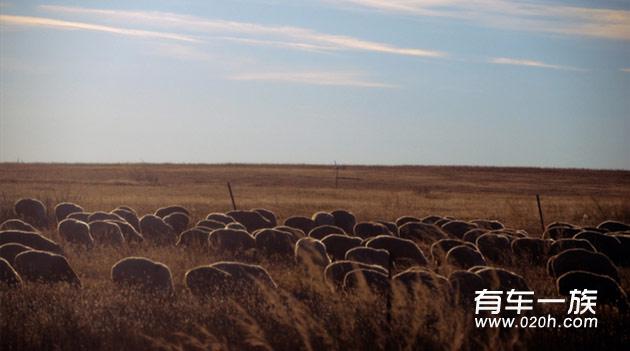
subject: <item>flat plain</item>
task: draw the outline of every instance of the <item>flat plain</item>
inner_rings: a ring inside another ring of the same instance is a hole
[[[112,209],[122,204],[133,206],[141,215],[170,204],[180,204],[191,210],[197,218],[213,211],[227,211],[232,208],[226,184],[231,181],[237,206],[244,209],[259,207],[268,208],[282,218],[294,215],[310,215],[318,210],[349,209],[360,219],[374,219],[392,220],[403,215],[422,216],[436,214],[466,219],[483,218],[499,219],[509,227],[528,230],[532,234],[541,234],[535,195],[540,193],[545,221],[566,221],[583,225],[594,225],[605,219],[630,220],[630,171],[479,167],[421,166],[343,166],[338,171],[332,166],[282,165],[233,165],[123,164],[101,165],[41,164],[1,164],[0,169],[0,199],[3,209],[10,209],[18,197],[35,197],[52,206],[60,201],[72,201],[80,204],[88,211]]]
[[[121,248],[96,248],[89,252],[71,248],[67,250],[68,260],[81,279],[83,287],[79,290],[61,286],[48,289],[29,284],[20,291],[3,293],[0,322],[3,349],[256,349],[314,350],[325,349],[490,349],[584,349],[603,345],[615,350],[628,342],[628,317],[613,309],[602,309],[600,328],[580,331],[540,329],[505,334],[475,330],[461,311],[434,297],[425,297],[429,304],[394,301],[393,321],[386,322],[382,301],[344,297],[330,292],[324,284],[277,263],[252,260],[268,269],[282,290],[278,296],[268,296],[268,301],[202,303],[186,293],[182,278],[188,269],[225,258],[214,255],[178,251],[174,248],[138,246]],[[13,217],[13,203],[22,196],[43,200],[51,213],[57,202],[68,201],[79,204],[87,211],[110,211],[120,205],[133,207],[140,216],[167,205],[182,205],[191,211],[192,223],[202,219],[209,213],[230,211],[232,206],[227,186],[230,181],[238,209],[265,208],[275,212],[280,222],[292,215],[311,216],[315,211],[341,209],[352,211],[359,221],[382,220],[392,221],[403,215],[422,217],[433,214],[467,220],[482,218],[500,220],[507,228],[524,229],[534,238],[542,234],[535,194],[540,194],[545,222],[560,221],[588,227],[609,219],[630,223],[630,172],[602,170],[427,166],[344,166],[278,165],[98,164],[8,164],[0,164],[0,222]],[[127,256],[144,256],[166,264],[171,269],[176,290],[175,298],[157,301],[138,294],[121,292],[111,282],[109,270],[114,263]],[[553,295],[556,288],[543,267],[517,265],[509,268],[524,276],[537,293]],[[630,287],[630,273],[623,268],[621,285],[627,292]],[[54,240],[60,239],[53,228],[43,233]]]

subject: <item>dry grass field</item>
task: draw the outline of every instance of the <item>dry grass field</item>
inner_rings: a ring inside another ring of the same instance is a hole
[[[121,204],[129,205],[142,214],[170,204],[179,204],[191,210],[196,219],[212,211],[226,211],[232,208],[225,183],[231,181],[238,208],[264,207],[273,210],[281,219],[293,215],[310,215],[317,210],[341,208],[352,210],[359,219],[381,219],[392,220],[404,214],[420,216],[436,213],[464,219],[487,218],[499,219],[508,226],[527,230],[532,234],[539,234],[540,230],[535,194],[541,194],[546,219],[587,225],[599,223],[604,219],[630,220],[630,171],[563,170],[524,168],[346,166],[338,171],[340,179],[335,189],[335,168],[330,166],[254,165],[68,165],[46,164],[1,164],[0,169],[0,199],[3,211],[9,209],[17,198],[30,196],[41,199],[51,206],[61,201],[71,201],[82,205],[87,211],[112,209]]]
[[[332,293],[320,280],[279,263],[250,258],[267,269],[280,288],[276,291],[242,301],[226,300],[199,301],[186,292],[183,282],[184,273],[192,267],[217,261],[221,257],[171,248],[140,245],[121,248],[96,248],[88,252],[74,248],[66,248],[67,258],[84,285],[79,289],[62,285],[44,288],[37,284],[27,284],[19,291],[0,292],[0,345],[7,350],[63,350],[182,349],[315,350],[391,350],[608,349],[626,349],[630,344],[628,316],[613,308],[598,308],[599,327],[595,329],[533,329],[502,332],[475,329],[470,320],[472,311],[453,307],[441,296],[393,297],[391,319],[386,318],[384,301],[374,296],[348,296]],[[232,209],[226,183],[231,182],[237,206],[243,209],[262,207],[274,211],[281,221],[291,215],[310,215],[319,210],[348,209],[360,220],[393,220],[402,215],[424,216],[434,214],[465,219],[485,218],[501,220],[507,227],[527,230],[533,237],[541,234],[535,195],[540,193],[546,222],[565,221],[584,226],[595,225],[608,218],[630,223],[630,171],[571,170],[526,168],[345,166],[340,168],[337,186],[334,167],[297,165],[184,165],[120,164],[106,165],[0,164],[0,222],[13,217],[13,203],[22,196],[41,199],[50,211],[58,202],[69,201],[82,205],[86,211],[111,210],[120,205],[132,206],[141,216],[165,205],[178,204],[190,209],[194,223],[214,211],[224,212]],[[155,297],[116,288],[109,277],[112,264],[127,256],[143,256],[166,264],[172,271],[176,293],[171,297]],[[511,269],[525,277],[537,294],[553,296],[556,288],[543,267],[515,264]],[[630,272],[621,270],[623,289],[630,291]],[[59,241],[57,233],[52,229],[43,234]]]

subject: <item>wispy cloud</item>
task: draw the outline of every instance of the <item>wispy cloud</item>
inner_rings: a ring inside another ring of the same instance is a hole
[[[204,35],[213,35],[222,34],[222,38],[229,37],[233,40],[240,40],[243,44],[256,45],[263,45],[301,50],[336,51],[358,51],[382,53],[407,56],[440,58],[448,55],[444,52],[425,49],[400,47],[386,43],[371,41],[349,36],[328,34],[305,28],[290,26],[275,26],[244,22],[209,19],[194,16],[163,12],[143,11],[110,10],[60,6],[43,5],[39,8],[51,12],[75,15],[88,16],[93,19],[113,21],[121,21],[125,23],[142,24]]]
[[[262,46],[279,48],[292,49],[322,53],[325,53],[336,50],[334,47],[312,44],[286,41],[269,40],[248,38],[234,37],[218,37],[218,39],[250,45],[255,46]]]
[[[195,46],[189,45],[181,45],[180,43],[164,42],[153,44],[151,53],[157,55],[185,61],[208,61],[214,58],[213,56]]]
[[[501,57],[496,58],[492,58],[488,60],[489,63],[506,65],[529,66],[527,67],[546,68],[551,69],[566,70],[581,71],[583,70],[575,67],[559,65],[551,64],[540,61],[524,59]]]
[[[528,31],[535,31],[568,35],[585,36],[611,39],[630,40],[630,11],[602,8],[581,7],[526,1],[484,0],[341,0],[341,1],[326,1],[339,5],[363,8],[410,15],[454,18],[463,21],[470,21],[482,25]]]
[[[0,15],[0,25],[40,27],[53,28],[69,30],[81,30],[110,33],[119,35],[137,37],[152,39],[163,39],[187,42],[198,42],[200,41],[190,36],[166,32],[162,32],[115,27],[88,23],[59,20],[55,19],[40,17],[5,15]]]
[[[332,72],[310,71],[304,72],[261,72],[236,74],[228,77],[228,79],[238,81],[254,81],[277,82],[304,84],[312,85],[335,86],[341,86],[363,88],[396,88],[399,86],[384,83],[376,82],[368,80],[358,73],[352,72]]]

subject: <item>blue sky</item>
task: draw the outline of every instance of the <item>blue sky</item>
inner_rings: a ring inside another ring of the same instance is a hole
[[[205,162],[408,164],[527,166],[630,169],[630,5],[627,1],[380,0],[323,0],[185,1],[0,1],[0,161],[89,162]]]

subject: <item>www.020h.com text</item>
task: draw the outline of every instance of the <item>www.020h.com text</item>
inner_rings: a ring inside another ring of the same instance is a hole
[[[577,317],[573,318],[569,317],[563,318],[560,323],[559,323],[557,318],[549,315],[543,316],[525,316],[514,318],[516,317],[475,317],[475,324],[477,328],[562,328],[597,328],[598,324],[598,319],[595,317]]]

